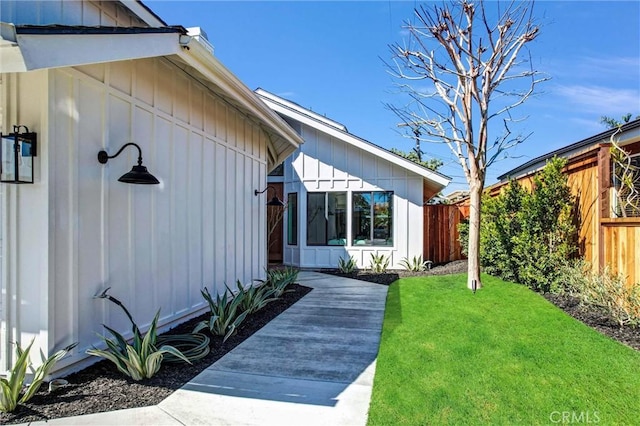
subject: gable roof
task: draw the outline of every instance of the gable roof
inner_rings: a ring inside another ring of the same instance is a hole
[[[451,178],[429,169],[348,132],[345,126],[335,121],[311,111],[293,102],[287,100],[262,89],[258,88],[255,92],[267,105],[277,112],[332,136],[348,144],[372,154],[422,177],[432,187],[439,188],[436,192],[450,184]]]
[[[543,167],[547,161],[555,157],[569,158],[586,150],[600,143],[608,142],[611,136],[619,130],[617,128],[613,128],[548,153],[533,159],[497,177],[498,181],[503,181],[519,177]],[[637,119],[621,126],[619,136],[621,145],[630,142],[630,139],[638,139],[640,136],[640,119]]]
[[[302,139],[281,117],[268,107],[212,54],[210,45],[202,36],[180,26],[162,27],[125,27],[45,25],[16,25],[0,22],[0,73],[24,72],[36,70],[157,57],[165,57],[186,73],[222,98],[265,131],[268,139],[268,170],[273,169],[297,148]]]

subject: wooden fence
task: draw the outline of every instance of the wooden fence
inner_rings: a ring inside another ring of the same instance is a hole
[[[424,223],[423,256],[425,260],[430,260],[435,264],[444,263],[465,258],[461,250],[461,246],[458,240],[458,234],[457,225],[469,215],[469,208],[466,206],[450,205],[425,205],[423,210],[424,214]]]

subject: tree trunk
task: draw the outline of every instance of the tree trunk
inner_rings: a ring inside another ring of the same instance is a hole
[[[469,228],[468,251],[468,278],[467,285],[469,289],[474,290],[482,288],[480,277],[480,261],[479,257],[480,241],[480,217],[481,201],[483,186],[479,181],[470,186],[470,207]]]

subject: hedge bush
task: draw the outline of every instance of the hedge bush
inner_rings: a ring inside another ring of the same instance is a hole
[[[528,286],[537,291],[549,291],[553,282],[558,278],[561,266],[577,252],[577,227],[574,219],[575,203],[562,170],[566,163],[564,159],[554,158],[548,162],[544,169],[533,178],[533,189],[529,191],[516,181],[511,181],[497,198],[485,195],[483,199],[480,232],[480,261],[484,272],[497,276],[505,280],[517,282]],[[467,246],[468,224],[460,224],[460,234],[463,247]]]

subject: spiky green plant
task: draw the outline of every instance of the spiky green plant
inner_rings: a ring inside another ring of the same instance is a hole
[[[296,268],[286,267],[283,269],[273,269],[267,271],[267,278],[264,284],[270,288],[274,289],[274,296],[278,298],[282,296],[286,290],[289,285],[294,283],[297,279],[298,273],[299,272]]]
[[[169,355],[173,358],[182,360],[191,363],[189,359],[178,349],[170,345],[163,345],[157,348],[157,322],[159,318],[160,308],[157,312],[147,333],[143,336],[129,311],[120,300],[108,294],[110,286],[100,294],[94,297],[106,299],[119,306],[124,312],[132,324],[133,344],[129,344],[123,336],[113,329],[103,324],[104,328],[112,334],[113,340],[100,335],[107,346],[108,350],[102,350],[95,348],[87,350],[87,354],[104,358],[109,360],[115,364],[119,371],[137,381],[154,376],[159,370],[165,354]]]
[[[238,289],[238,293],[242,293],[240,307],[241,312],[246,312],[253,313],[265,307],[269,303],[276,300],[275,293],[275,289],[264,285],[255,285],[243,286],[239,279],[236,284]],[[232,290],[227,287],[230,292]]]
[[[194,333],[206,328],[214,335],[223,336],[223,342],[227,340],[235,332],[237,328],[244,320],[249,313],[248,311],[242,312],[241,306],[244,297],[244,293],[240,292],[234,296],[227,290],[221,295],[217,293],[215,301],[206,287],[200,292],[209,305],[211,315],[208,321],[202,321],[193,330]]]
[[[410,260],[407,256],[400,261],[400,265],[408,271],[415,272],[421,272],[427,270],[427,262],[423,260],[422,255],[415,256]]]
[[[18,404],[27,402],[39,389],[44,379],[57,362],[61,359],[72,349],[78,344],[76,343],[72,344],[58,351],[44,361],[34,372],[34,377],[31,383],[25,386],[26,372],[29,367],[33,372],[29,358],[29,353],[33,344],[35,339],[34,338],[24,351],[17,342],[16,349],[17,360],[7,379],[0,377],[0,412],[10,412],[14,411]]]
[[[341,273],[349,274],[353,272],[357,269],[357,265],[354,257],[350,256],[348,260],[343,259],[341,256],[338,262],[338,268]]]
[[[147,378],[153,377],[159,370],[163,360],[164,354],[170,354],[188,363],[192,363],[179,350],[172,346],[168,345],[164,345],[158,348],[156,347],[157,335],[157,322],[159,318],[160,310],[158,310],[147,333],[143,337],[139,331],[134,332],[133,344],[129,344],[125,338],[119,333],[113,329],[105,325],[102,326],[111,333],[114,338],[113,340],[103,336],[100,336],[107,346],[108,350],[102,350],[95,348],[86,351],[87,354],[104,358],[114,363],[119,371],[137,381]],[[137,326],[133,325],[137,331]]]
[[[383,254],[377,255],[371,252],[371,256],[370,267],[373,273],[382,273],[386,272],[390,262],[390,257]]]

